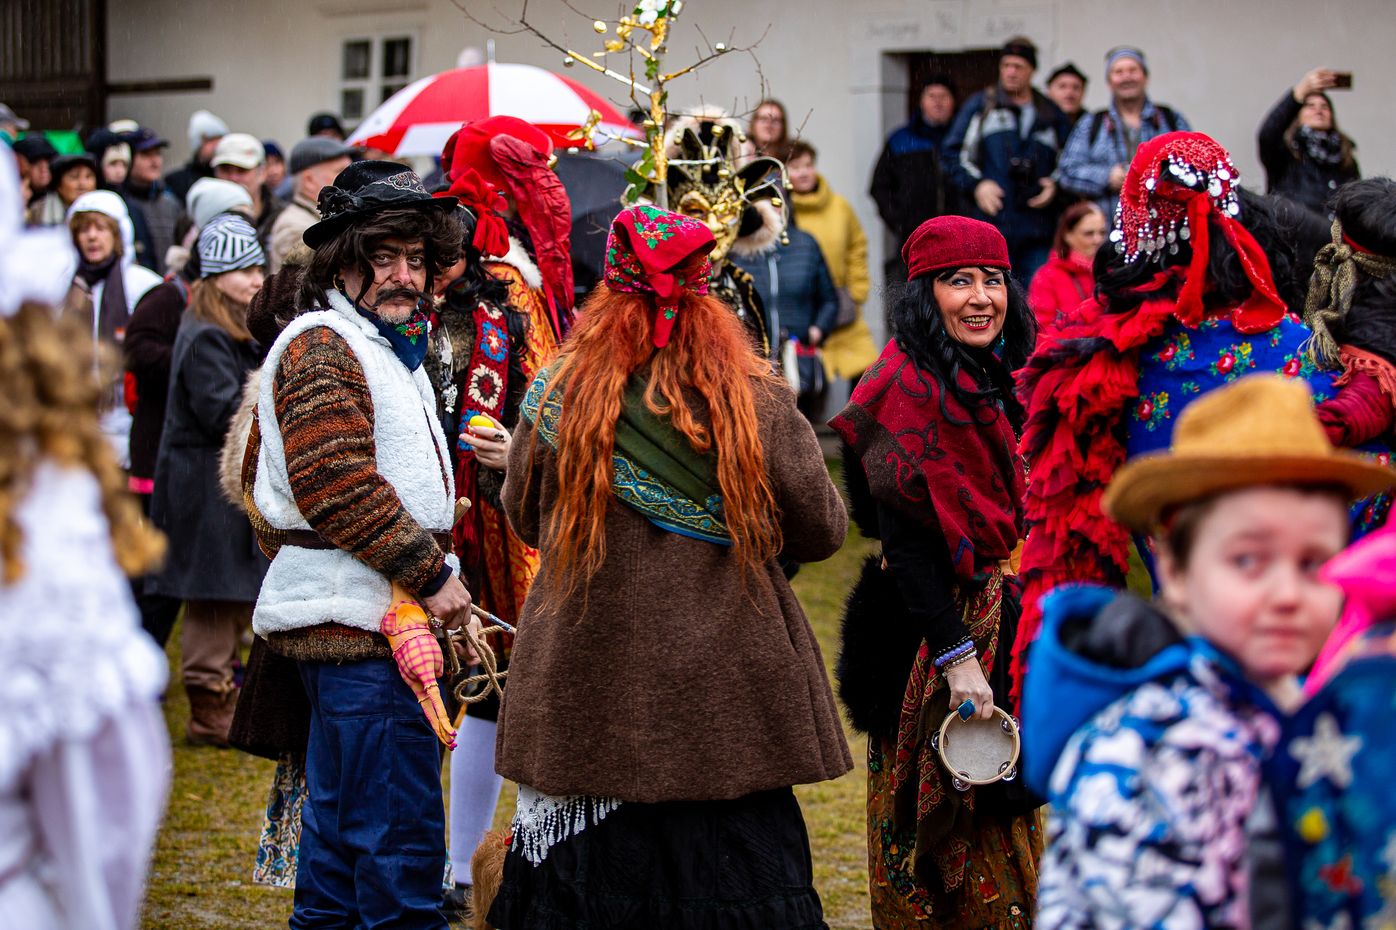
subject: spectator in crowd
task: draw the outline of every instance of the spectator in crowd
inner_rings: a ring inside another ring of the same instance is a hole
[[[1047,95],[1067,118],[1069,126],[1074,129],[1076,124],[1084,114],[1084,97],[1088,79],[1071,61],[1052,71],[1045,86]]]
[[[239,184],[248,192],[253,202],[253,223],[263,244],[269,242],[272,226],[285,205],[272,192],[266,183],[265,156],[262,143],[253,136],[243,133],[230,133],[219,140],[210,163],[215,177]]]
[[[302,235],[307,228],[321,220],[317,202],[321,190],[351,163],[352,149],[327,136],[313,136],[300,142],[292,149],[289,167],[292,173],[294,192],[293,198],[277,218],[271,229],[269,260],[271,274],[278,271],[291,251],[302,244]]]
[[[1136,48],[1120,45],[1106,54],[1106,74],[1112,97],[1111,107],[1078,122],[1072,131],[1060,161],[1058,175],[1062,187],[1070,193],[1095,200],[1107,217],[1113,218],[1115,207],[1130,164],[1140,144],[1164,133],[1191,130],[1188,120],[1168,106],[1154,103],[1148,96],[1149,71],[1144,53]]]
[[[213,177],[213,171],[210,163],[215,149],[221,138],[228,133],[228,126],[210,111],[200,109],[191,116],[188,126],[188,137],[191,153],[189,162],[166,177],[166,185],[175,198],[183,202],[187,196],[189,188],[201,177]]]
[[[838,296],[839,318],[834,329],[825,335],[823,350],[825,368],[831,377],[855,380],[877,359],[878,351],[862,313],[862,306],[869,297],[871,286],[867,260],[867,241],[862,226],[848,201],[831,190],[827,180],[817,170],[817,152],[813,146],[798,140],[791,145],[786,165],[792,186],[791,199],[796,225],[815,239],[824,258]]]
[[[200,279],[200,263],[196,252],[191,258],[187,245],[173,247],[165,280],[145,294],[136,305],[128,325],[123,346],[127,373],[127,400],[132,412],[128,485],[148,515],[154,489],[157,456],[164,427],[171,365],[175,342],[193,284]],[[212,178],[200,178],[190,189],[187,208],[193,222],[188,245],[194,244],[201,229],[219,214],[237,209],[244,218],[250,216],[251,199],[239,185]],[[183,601],[157,592],[148,577],[134,582],[142,626],[163,648],[168,639]]]
[[[1053,201],[1057,191],[1053,175],[1062,145],[1067,136],[1066,120],[1055,104],[1032,88],[1031,81],[1037,65],[1037,49],[1029,39],[1015,36],[1000,50],[998,84],[971,97],[958,114],[946,141],[946,167],[953,183],[974,199],[970,213],[993,224],[1006,238],[1015,275],[1025,282],[1047,259],[1055,224]]]
[[[225,435],[240,404],[247,374],[260,363],[260,350],[247,329],[247,306],[262,285],[265,257],[251,224],[238,214],[222,214],[203,228],[197,241],[201,279],[195,284],[172,351],[166,416],[159,447],[151,507],[152,522],[169,537],[167,561],[150,586],[153,593],[185,601],[181,645],[183,683],[191,705],[186,734],[190,742],[225,747],[237,692],[232,673],[242,631],[250,625],[252,610],[268,565],[244,512],[230,503],[219,490],[219,462]]]
[[[130,168],[123,189],[129,206],[134,205],[143,215],[149,235],[151,251],[151,262],[142,262],[159,274],[164,274],[166,255],[181,230],[178,228],[185,218],[183,207],[162,181],[164,150],[169,143],[147,127],[138,127],[136,131],[126,135],[123,140],[129,145],[131,153]]]
[[[308,122],[307,135],[311,137],[320,136],[325,136],[343,143],[347,137],[339,118],[332,113],[320,112],[311,116]]]
[[[784,160],[790,142],[787,110],[783,104],[776,100],[768,98],[760,102],[754,111],[748,127],[748,133],[757,155],[765,155]]]
[[[91,190],[76,199],[68,209],[68,226],[81,259],[65,307],[65,314],[77,318],[94,340],[121,347],[131,315],[138,301],[161,281],[160,277],[134,261],[134,229],[125,201],[115,191]],[[122,469],[129,468],[129,437],[132,417],[125,404],[123,378],[118,377],[111,386],[101,411],[101,425]]]
[[[943,75],[931,75],[923,84],[917,110],[909,122],[892,133],[885,143],[873,173],[869,192],[890,235],[900,244],[923,222],[935,216],[962,213],[964,204],[959,190],[948,181],[944,165],[945,141],[956,111],[957,94],[951,79]],[[905,272],[898,253],[889,258],[889,280],[904,280]]]
[[[124,185],[129,175],[132,159],[132,155],[129,144],[120,141],[108,146],[102,151],[99,164],[99,184],[106,189],[118,188]]]
[[[1360,177],[1352,140],[1338,129],[1332,101],[1325,90],[1335,86],[1336,73],[1323,67],[1309,71],[1270,111],[1258,131],[1259,154],[1267,174],[1267,191],[1288,197],[1318,214],[1329,215],[1328,202],[1338,187]]]
[[[8,105],[0,102],[0,139],[8,146],[12,146],[18,139],[20,133],[26,131],[31,127],[29,121],[18,117]]]
[[[60,155],[43,134],[32,134],[14,143],[13,149],[21,176],[27,178],[30,191],[28,204],[46,195],[52,182],[51,162]]]
[[[273,140],[263,140],[263,147],[266,170],[266,183],[270,189],[276,192],[287,178],[287,165],[284,153],[278,143]]]
[[[64,224],[67,220],[68,210],[72,203],[87,192],[95,190],[97,186],[96,163],[88,154],[59,156],[51,162],[52,186],[48,193],[30,207],[28,216],[29,224],[37,226],[52,226]]]
[[[1052,255],[1033,277],[1027,293],[1028,304],[1036,316],[1041,331],[1064,315],[1072,312],[1094,292],[1093,260],[1106,235],[1106,219],[1097,205],[1088,201],[1080,201],[1066,208],[1058,224],[1053,243]]]
[[[781,346],[787,339],[798,341],[797,353],[810,354],[823,344],[826,334],[832,332],[838,315],[838,298],[828,266],[814,237],[800,229],[789,226],[786,231],[786,241],[779,242],[772,248],[752,255],[735,246],[730,253],[730,260],[750,275],[767,314],[771,333],[778,334]],[[809,418],[814,419],[820,414],[824,400],[823,379],[807,384],[802,376],[799,408]]]

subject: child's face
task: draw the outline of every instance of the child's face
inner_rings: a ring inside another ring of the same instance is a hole
[[[1195,541],[1186,566],[1179,565],[1166,547],[1159,547],[1161,595],[1187,633],[1198,634],[1238,661],[1248,679],[1263,686],[1304,671],[1311,664],[1340,613],[1341,591],[1319,580],[1319,568],[1347,544],[1348,522],[1345,506],[1333,495],[1281,488],[1254,488],[1221,495],[1197,524]]]

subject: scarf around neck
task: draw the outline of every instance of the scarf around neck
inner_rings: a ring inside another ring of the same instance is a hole
[[[1335,130],[1319,130],[1306,126],[1300,126],[1296,134],[1298,143],[1305,155],[1310,159],[1324,165],[1338,165],[1342,159],[1342,135]]]
[[[662,530],[723,546],[731,546],[731,538],[723,517],[723,506],[715,454],[698,454],[668,418],[653,413],[643,401],[647,383],[643,374],[637,374],[627,383],[617,424],[612,459],[612,493],[623,503],[636,510]],[[534,424],[541,439],[556,449],[559,422],[563,409],[563,386],[548,392],[552,372],[544,368],[531,385],[521,407],[521,416]]]
[[[120,256],[114,252],[106,261],[95,265],[81,260],[76,276],[86,285],[89,305],[92,290],[100,282],[104,282],[100,308],[92,304],[94,335],[118,343],[122,343],[130,314],[124,290],[124,275]]]
[[[419,305],[408,320],[400,324],[388,323],[375,314],[355,304],[354,309],[363,317],[372,323],[378,331],[389,343],[398,359],[411,371],[416,371],[423,363],[429,344],[430,322],[429,316]]]

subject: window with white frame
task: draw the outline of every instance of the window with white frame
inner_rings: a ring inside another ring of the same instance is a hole
[[[340,68],[340,88],[339,111],[345,121],[356,122],[411,81],[415,52],[413,37],[404,35],[387,35],[374,37],[354,37],[343,41]]]

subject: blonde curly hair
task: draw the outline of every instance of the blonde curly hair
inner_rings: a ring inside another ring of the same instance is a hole
[[[98,425],[98,409],[108,393],[100,384],[110,384],[115,361],[94,345],[90,334],[72,319],[57,319],[48,307],[26,302],[14,316],[0,319],[0,446],[0,561],[5,585],[23,576],[22,534],[14,512],[27,495],[34,470],[45,460],[90,471],[100,484],[103,511],[109,522],[116,561],[128,575],[136,576],[154,567],[164,554],[165,538],[149,525],[126,486],[126,479]]]

